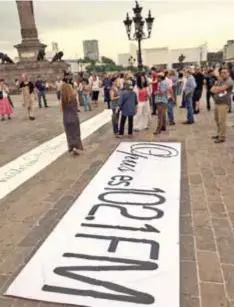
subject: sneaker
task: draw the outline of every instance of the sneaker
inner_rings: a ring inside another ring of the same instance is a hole
[[[79,152],[77,148],[73,148],[73,155],[78,156],[79,156]]]
[[[194,124],[194,121],[186,121],[182,123],[185,125],[189,125]]]
[[[175,125],[175,122],[173,121],[171,122],[169,122],[170,127],[171,126]]]
[[[219,136],[217,134],[216,136],[212,136],[212,139],[217,140],[215,139],[219,139]]]

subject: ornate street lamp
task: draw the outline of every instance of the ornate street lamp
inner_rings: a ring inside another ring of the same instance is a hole
[[[137,59],[133,58],[133,56],[130,56],[130,58],[128,60],[130,66],[132,69],[134,65],[136,61],[136,60]]]
[[[142,54],[141,47],[141,41],[150,38],[152,30],[154,19],[151,15],[151,11],[149,11],[148,16],[145,20],[143,18],[141,14],[142,10],[142,8],[139,4],[136,0],[136,4],[133,10],[134,16],[132,19],[130,18],[128,12],[124,21],[124,24],[126,28],[127,35],[129,40],[138,42],[138,54],[137,58],[138,64],[138,68],[141,69],[143,68]],[[132,36],[132,33],[132,24],[134,24],[134,32]],[[145,31],[145,22],[146,23],[147,30],[147,34]]]

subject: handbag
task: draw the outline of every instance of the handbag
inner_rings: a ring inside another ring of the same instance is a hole
[[[0,90],[0,100],[4,99],[3,98],[3,91]]]

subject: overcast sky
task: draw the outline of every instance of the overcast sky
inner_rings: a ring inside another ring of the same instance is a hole
[[[100,53],[116,60],[118,53],[128,52],[129,48],[129,42],[127,39],[123,22],[127,12],[132,13],[131,10],[135,2],[130,0],[106,1],[90,0],[82,1],[78,0],[74,1],[52,1],[48,0],[44,1],[34,0],[34,9],[37,26],[40,38],[42,42],[48,44],[47,50],[51,49],[51,41],[58,42],[60,49],[64,51],[66,58],[72,58],[83,57],[82,41],[85,39],[99,39]],[[144,8],[143,13],[146,16],[150,8],[155,19],[151,40],[145,40],[142,47],[159,47],[168,46],[172,48],[193,47],[208,42],[208,47],[210,51],[221,49],[228,39],[234,39],[234,20],[233,16],[234,8],[234,0],[218,0],[214,1],[208,0],[195,1],[191,0],[181,1],[176,0],[148,1],[140,1]],[[15,2],[14,0],[0,1],[0,23],[1,27],[0,42],[0,51],[4,51],[12,56],[16,55],[13,45],[21,41],[18,16]]]

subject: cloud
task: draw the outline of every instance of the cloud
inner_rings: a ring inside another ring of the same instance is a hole
[[[133,0],[114,0],[104,1],[94,0],[90,1],[86,0],[66,1],[48,0],[46,1],[34,0],[34,8],[36,23],[41,40],[49,45],[53,41],[58,42],[60,46],[65,52],[66,57],[71,57],[82,56],[82,40],[87,39],[98,39],[100,43],[101,54],[115,58],[117,57],[117,53],[128,52],[129,45],[123,24],[123,20],[128,12],[132,15]],[[198,45],[207,41],[210,48],[218,49],[222,47],[227,39],[233,39],[232,29],[234,28],[233,12],[234,10],[234,0],[195,0],[197,1],[189,0],[184,1],[172,0],[167,1],[165,0],[158,1],[153,0],[151,1],[140,1],[143,5],[143,15],[145,18],[150,8],[155,19],[153,30],[151,39],[143,42],[143,47],[155,47],[168,46],[175,48],[194,46]],[[18,15],[15,0],[0,1],[0,13],[1,27],[5,31],[1,31],[0,40],[0,51],[5,51],[12,55],[14,51],[13,45],[21,41]]]

